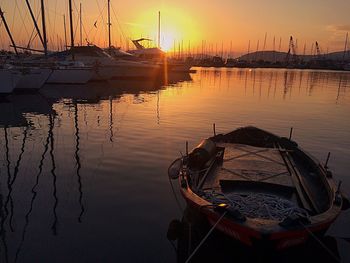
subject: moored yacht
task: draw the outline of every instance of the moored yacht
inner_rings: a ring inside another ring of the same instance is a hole
[[[163,70],[171,73],[175,72],[186,73],[190,72],[192,65],[189,63],[184,62],[180,60],[172,59],[167,58],[166,53],[159,48],[155,47],[149,48],[144,47],[140,42],[141,42],[149,39],[140,38],[142,39],[132,40],[132,41],[136,48],[136,50],[131,50],[127,52],[129,53],[139,58],[139,59],[158,64]]]
[[[57,53],[56,56],[61,58],[66,61],[80,61],[86,65],[94,68],[94,72],[92,80],[128,79],[148,79],[156,77],[159,72],[159,66],[139,61],[132,61],[121,59],[116,60],[100,48],[91,44],[90,46],[85,46],[73,47],[69,50]]]

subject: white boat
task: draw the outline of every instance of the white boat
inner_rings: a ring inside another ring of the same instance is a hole
[[[59,62],[55,68],[54,68],[52,73],[46,82],[46,84],[84,84],[91,80],[94,74],[94,71],[92,67],[88,67],[86,66],[82,63],[67,63]]]
[[[190,73],[192,65],[183,61],[175,59],[171,59],[167,58],[166,53],[160,49],[156,47],[151,48],[147,48],[140,44],[140,42],[148,39],[140,38],[142,39],[132,40],[137,50],[131,50],[127,52],[141,59],[149,62],[157,64],[162,68],[162,72],[166,70],[169,73],[175,73],[173,72],[182,73]]]
[[[41,88],[45,83],[48,79],[52,73],[52,69],[44,68],[40,68],[24,67],[19,69],[15,68],[13,71],[11,68],[11,71],[19,76],[19,80],[17,84],[14,89],[15,90],[19,90],[23,91],[28,90],[37,90]]]
[[[8,94],[12,93],[18,83],[20,79],[20,75],[13,70],[5,69],[0,69],[0,83],[1,81],[0,90],[0,94]]]
[[[117,60],[113,58],[108,54],[104,51],[96,46],[90,45],[92,46],[86,46],[74,47],[67,51],[57,53],[56,56],[62,57],[67,61],[79,61],[83,63],[87,66],[90,66],[94,68],[94,72],[92,80],[129,79],[146,79],[155,78],[159,72],[159,66],[143,62],[135,61],[124,60],[124,59]]]

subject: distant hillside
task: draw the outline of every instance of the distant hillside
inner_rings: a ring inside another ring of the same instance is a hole
[[[240,60],[247,61],[257,61],[262,60],[271,62],[275,62],[277,61],[281,62],[285,61],[287,54],[286,52],[270,51],[257,51],[259,52],[255,52],[248,54],[243,55],[237,58]],[[345,52],[342,51],[338,52],[333,52],[322,56],[326,59],[342,61],[343,59],[344,53]],[[316,58],[316,56],[307,55],[303,56],[304,55],[298,55],[298,59],[305,61],[309,61]],[[345,59],[349,60],[350,58],[350,50],[348,50],[345,55]]]

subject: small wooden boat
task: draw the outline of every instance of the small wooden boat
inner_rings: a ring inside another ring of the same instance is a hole
[[[181,192],[189,207],[196,209],[208,220],[210,224],[226,234],[249,246],[267,245],[275,249],[282,249],[304,243],[309,237],[324,233],[342,210],[343,200],[340,190],[340,185],[336,185],[329,170],[304,151],[292,140],[278,136],[255,127],[244,127],[224,135],[220,134],[203,141],[190,153],[174,162],[169,168],[169,175],[172,179],[179,178]]]

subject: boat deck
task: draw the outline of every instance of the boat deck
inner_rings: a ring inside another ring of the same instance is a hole
[[[204,183],[203,188],[220,188],[220,181],[226,180],[262,182],[286,186],[287,187],[293,187],[293,183],[289,172],[278,149],[272,148],[267,148],[255,147],[247,145],[226,143],[218,143],[216,146],[225,147],[225,152],[222,166],[218,166],[216,171],[209,174]]]

